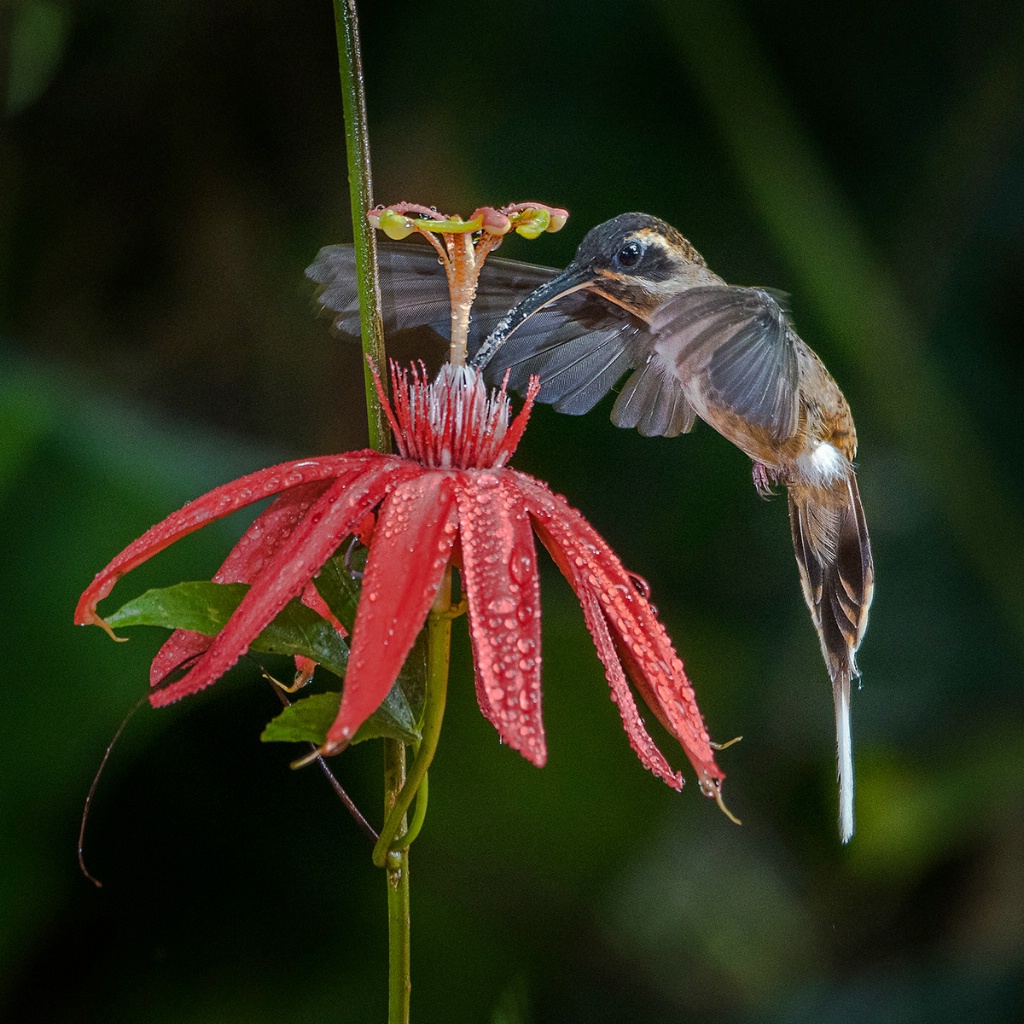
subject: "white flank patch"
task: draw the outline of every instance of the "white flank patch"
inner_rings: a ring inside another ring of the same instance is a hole
[[[845,476],[849,470],[849,462],[835,446],[827,442],[819,442],[808,452],[803,453],[796,459],[802,475],[809,482],[819,485],[827,485]]]

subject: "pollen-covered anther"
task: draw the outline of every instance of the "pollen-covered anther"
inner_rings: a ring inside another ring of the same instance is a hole
[[[416,229],[416,225],[413,220],[391,209],[384,209],[377,217],[374,226],[380,229],[390,238],[394,240],[401,240],[412,234]]]
[[[482,229],[494,235],[504,235],[508,233],[512,226],[510,218],[502,212],[491,207],[486,207],[475,211],[471,219],[481,216]]]

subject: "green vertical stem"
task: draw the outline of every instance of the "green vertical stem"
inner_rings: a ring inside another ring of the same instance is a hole
[[[409,848],[405,848],[388,854],[385,862],[389,932],[389,1001],[388,1024],[408,1024],[410,1017],[411,975]],[[385,740],[385,815],[389,815],[399,794],[405,785],[405,746],[399,740]]]
[[[451,624],[451,568],[447,567],[428,621],[428,655],[425,720],[420,748],[410,774],[406,778],[404,746],[400,741],[385,740],[386,822],[377,846],[383,857],[379,860],[375,852],[375,862],[383,863],[387,875],[389,932],[389,1009],[388,1024],[409,1024],[411,981],[409,845],[422,822],[421,815],[417,814],[417,823],[412,831],[408,830],[406,813],[414,796],[426,788],[426,772],[436,747],[446,696],[449,663]],[[389,849],[388,844],[397,832],[401,833]]]
[[[375,233],[366,216],[373,204],[367,114],[355,0],[334,0],[334,6],[344,120],[363,353],[383,372],[386,361]],[[409,857],[407,848],[388,856],[386,867],[389,932],[389,1024],[408,1024],[411,986]],[[370,447],[388,453],[391,446],[387,423],[369,364],[365,366],[364,375]],[[400,741],[384,740],[385,815],[391,811],[405,783],[405,746]]]
[[[334,0],[334,6],[345,129],[346,145],[363,352],[383,372],[385,368],[385,354],[375,231],[367,219],[367,213],[372,207],[372,182],[364,83],[355,0]],[[364,372],[370,446],[379,451],[390,452],[391,447],[387,424],[370,369],[366,364]]]

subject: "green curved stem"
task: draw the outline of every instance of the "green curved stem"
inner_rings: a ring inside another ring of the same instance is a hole
[[[401,849],[406,848],[417,838],[425,820],[428,803],[428,790],[429,776],[425,773],[416,796],[412,819],[407,830],[393,842],[389,852],[397,852]]]
[[[373,854],[373,862],[380,867],[385,866],[390,855],[406,849],[419,831],[426,808],[426,776],[437,747],[446,703],[452,615],[451,608],[451,566],[446,570],[427,622],[427,636],[428,648],[422,737],[413,764],[380,832]],[[412,827],[406,826],[406,813],[419,794]]]

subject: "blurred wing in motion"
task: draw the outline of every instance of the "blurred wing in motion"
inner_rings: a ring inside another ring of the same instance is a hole
[[[619,427],[638,429],[644,436],[674,436],[690,430],[698,413],[720,431],[731,415],[763,429],[779,440],[792,436],[798,422],[798,390],[795,339],[781,306],[770,294],[760,289],[713,285],[688,288],[659,306],[648,323],[586,286],[563,292],[520,323],[503,339],[484,370],[489,383],[498,383],[508,369],[512,388],[523,391],[531,374],[539,375],[542,387],[537,399],[569,414],[586,414],[631,368],[635,371],[626,382],[611,415]]]
[[[425,326],[447,340],[450,336],[451,306],[445,272],[435,251],[428,245],[378,243],[378,257],[383,303],[384,335]],[[557,274],[555,270],[519,262],[491,258],[482,267],[470,332],[471,348],[485,337],[509,309],[540,285]],[[305,275],[321,288],[317,300],[321,308],[334,315],[333,326],[342,333],[358,339],[360,331],[354,247],[346,244],[323,247]]]
[[[662,304],[651,317],[651,330],[656,334],[655,351],[669,367],[674,367],[674,379],[684,388],[702,416],[728,437],[721,418],[734,416],[769,433],[776,442],[792,437],[798,427],[799,393],[796,339],[780,303],[763,289],[728,286],[711,286],[690,288]]]
[[[533,374],[540,378],[541,388],[536,400],[553,405],[558,412],[581,415],[591,410],[630,368],[642,361],[644,350],[650,347],[650,335],[644,322],[608,300],[587,290],[579,290],[562,295],[521,323],[503,342],[485,366],[485,379],[492,384],[500,384],[507,370],[511,389],[523,392]]]

